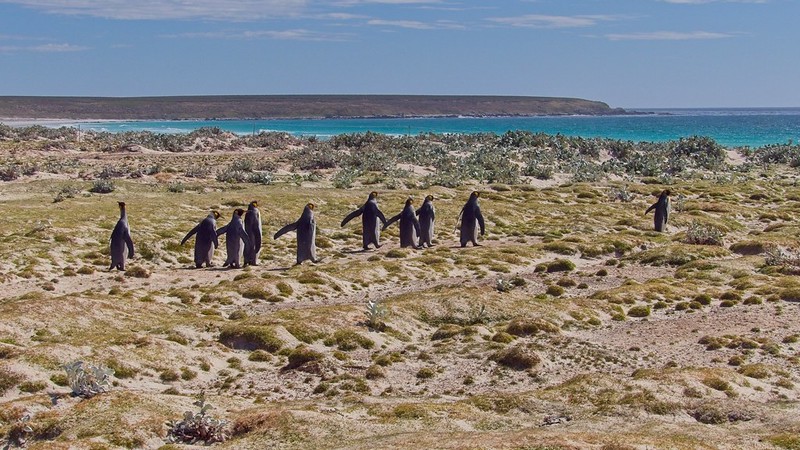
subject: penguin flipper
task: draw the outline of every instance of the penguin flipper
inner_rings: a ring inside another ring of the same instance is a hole
[[[286,225],[276,232],[273,238],[273,239],[277,239],[284,234],[285,234],[291,231],[295,231],[298,227],[298,222],[296,222]]]
[[[342,227],[346,225],[349,221],[356,217],[360,216],[363,212],[364,209],[365,208],[361,207],[356,210],[353,211],[346,216],[343,220],[341,224]]]
[[[388,226],[387,221],[384,215],[380,210],[376,208],[376,213],[377,215],[384,224],[384,226]],[[399,215],[398,216],[399,218]]]
[[[649,207],[645,212],[644,214],[646,215],[651,211],[655,209],[658,203],[655,203]]]
[[[417,236],[421,236],[421,229],[419,221],[415,218],[414,217],[413,224]]]
[[[184,245],[186,241],[190,239],[194,234],[196,234],[199,228],[199,225],[197,225],[191,230],[186,235],[181,242],[181,245]]]
[[[134,245],[129,231],[125,233],[124,239],[128,249],[128,258],[133,258],[134,254]]]
[[[476,218],[478,221],[480,228],[480,234],[483,235],[485,234],[485,224],[484,219],[480,210],[476,210]]]
[[[400,219],[401,214],[396,214],[398,215],[394,216],[387,221],[383,217],[383,222],[384,224],[382,228],[382,231],[386,229],[388,227],[393,223]]]
[[[223,234],[227,233],[228,227],[228,225],[225,225],[217,230],[216,232],[216,236],[219,236]]]

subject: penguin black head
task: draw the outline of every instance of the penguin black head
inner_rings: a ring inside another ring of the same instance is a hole
[[[122,201],[118,202],[118,205],[121,210],[125,209],[126,206],[125,202],[120,202]]]
[[[662,192],[663,197],[664,196],[669,196],[671,195],[671,191],[668,189],[667,189]]]
[[[372,191],[369,195],[369,199],[373,199],[377,198],[378,194],[376,191]]]
[[[313,211],[315,208],[315,204],[311,203],[309,203],[305,206],[309,209]]]
[[[477,191],[473,191],[471,194],[471,197],[476,198],[478,198],[480,195],[481,194]]]
[[[249,205],[251,207],[258,207],[258,201],[256,200],[252,201],[251,201]]]
[[[221,216],[219,212],[215,210],[213,211],[212,212],[213,216],[215,220],[220,218]]]
[[[239,208],[238,208],[234,211],[236,215],[241,216],[243,215],[245,211],[243,209]]]
[[[425,200],[432,201],[434,200],[434,196],[432,195],[427,195]]]
[[[408,197],[405,203],[408,207],[408,205],[412,205],[413,203],[413,199],[412,197]]]

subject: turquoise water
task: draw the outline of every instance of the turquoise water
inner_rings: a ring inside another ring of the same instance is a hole
[[[638,110],[649,114],[618,116],[587,116],[455,118],[345,119],[257,120],[149,121],[79,122],[59,124],[101,131],[117,132],[145,130],[162,133],[184,133],[203,127],[216,127],[239,134],[248,134],[263,131],[280,131],[299,136],[316,136],[323,139],[339,134],[365,132],[369,131],[393,135],[415,135],[421,133],[473,133],[492,132],[501,134],[509,130],[522,130],[585,137],[601,137],[624,140],[661,142],[696,135],[711,137],[721,144],[729,147],[744,146],[756,147],[765,145],[800,141],[800,108],[775,108],[771,109],[706,109]]]

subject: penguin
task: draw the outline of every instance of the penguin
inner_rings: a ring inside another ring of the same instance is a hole
[[[249,205],[244,217],[244,224],[245,230],[251,241],[250,251],[244,255],[244,264],[257,265],[258,253],[259,255],[262,245],[262,226],[260,214],[257,201],[252,201]]]
[[[385,226],[386,220],[384,214],[378,209],[377,200],[378,193],[373,191],[369,195],[367,202],[361,207],[347,215],[340,225],[343,227],[351,220],[356,217],[361,216],[362,220],[362,242],[364,251],[368,249],[369,244],[374,244],[375,248],[381,248],[379,241],[380,234],[379,219]]]
[[[670,205],[670,199],[669,197],[671,193],[669,190],[665,190],[660,193],[658,200],[646,210],[645,215],[647,215],[651,210],[655,210],[654,217],[654,225],[655,231],[660,232],[664,231],[668,220]]]
[[[305,207],[299,219],[295,222],[285,226],[275,233],[273,239],[277,239],[285,233],[296,230],[297,234],[297,260],[296,265],[300,265],[303,261],[310,260],[314,263],[319,262],[316,256],[316,247],[315,243],[316,229],[316,222],[314,216],[314,211],[315,205],[309,202]]]
[[[482,237],[485,233],[485,223],[478,202],[479,192],[473,190],[469,199],[461,211],[460,216],[460,241],[461,247],[465,247],[468,242],[472,242],[473,246],[480,246],[477,242],[478,231],[477,227],[480,226],[480,234]]]
[[[109,271],[115,268],[125,271],[125,262],[127,258],[133,258],[134,254],[134,246],[131,237],[127,217],[125,202],[118,202],[120,213],[120,217],[112,232],[110,242],[110,247],[111,263]]]
[[[382,228],[385,229],[393,223],[399,220],[400,224],[400,244],[401,248],[409,247],[418,248],[419,246],[420,224],[416,216],[415,210],[413,206],[413,199],[410,197],[406,200],[404,209],[398,214],[389,219]]]
[[[215,248],[218,248],[218,238],[216,232],[216,220],[220,218],[220,214],[216,211],[213,211],[197,225],[183,238],[180,245],[184,245],[192,236],[196,234],[194,253],[194,260],[196,268],[201,268],[205,262],[206,267],[213,267],[212,260]]]
[[[420,235],[419,244],[422,248],[426,243],[429,248],[433,246],[432,241],[434,233],[435,209],[432,202],[434,199],[433,195],[427,195],[421,207],[416,210],[420,226]]]
[[[231,221],[226,225],[216,231],[216,235],[226,234],[226,243],[227,257],[223,267],[227,267],[238,268],[242,267],[242,262],[241,258],[243,251],[245,255],[250,249],[251,241],[246,232],[241,218],[245,211],[239,208],[234,211]]]

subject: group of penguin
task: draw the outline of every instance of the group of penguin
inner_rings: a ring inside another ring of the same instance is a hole
[[[212,259],[215,249],[219,247],[218,236],[225,234],[227,257],[222,267],[238,268],[248,265],[256,265],[262,242],[262,224],[257,201],[251,201],[246,211],[240,208],[234,210],[231,221],[217,230],[216,222],[221,216],[216,210],[211,212],[182,239],[181,246],[195,234],[194,261],[196,268],[213,267]],[[341,223],[342,227],[355,218],[360,216],[362,221],[362,247],[367,251],[372,244],[376,248],[382,247],[379,241],[380,232],[399,220],[401,248],[410,247],[416,248],[431,247],[434,233],[435,211],[432,194],[427,196],[420,208],[415,210],[411,196],[407,199],[401,212],[387,220],[377,205],[378,192],[372,191],[364,205],[348,214]],[[316,224],[313,203],[308,203],[297,221],[286,225],[276,232],[273,240],[293,230],[297,233],[296,265],[308,260],[316,263]],[[120,217],[112,232],[110,244],[111,264],[110,269],[125,270],[125,260],[134,256],[134,248],[128,224],[125,203],[119,201]],[[485,235],[485,222],[478,203],[479,192],[473,191],[459,214],[460,242],[462,248],[469,243],[478,246],[478,233]],[[665,190],[660,193],[658,200],[645,211],[645,215],[654,209],[654,229],[659,232],[664,231],[668,219],[670,206],[670,190]]]
[[[249,265],[256,265],[262,244],[262,224],[257,201],[252,201],[246,210],[239,208],[235,209],[228,224],[218,229],[216,223],[221,215],[216,211],[212,211],[182,239],[181,246],[195,235],[194,260],[195,268],[213,267],[212,259],[215,250],[219,245],[218,236],[225,234],[227,257],[222,267],[240,268]],[[342,227],[360,215],[362,223],[362,246],[366,252],[371,244],[376,248],[380,247],[380,232],[399,220],[401,247],[422,248],[426,245],[431,248],[434,234],[435,210],[432,195],[428,195],[420,207],[415,209],[412,197],[408,198],[401,212],[387,220],[379,208],[377,201],[378,193],[372,191],[364,205],[348,214],[341,223]],[[306,261],[318,262],[316,255],[316,224],[313,203],[308,203],[297,221],[286,225],[276,232],[273,240],[293,230],[297,233],[296,264]],[[110,245],[111,265],[109,269],[125,270],[125,261],[134,256],[134,247],[129,228],[125,202],[119,202],[120,217],[112,232]],[[461,248],[470,243],[478,247],[478,233],[485,235],[485,222],[478,203],[479,192],[473,191],[459,214]]]

